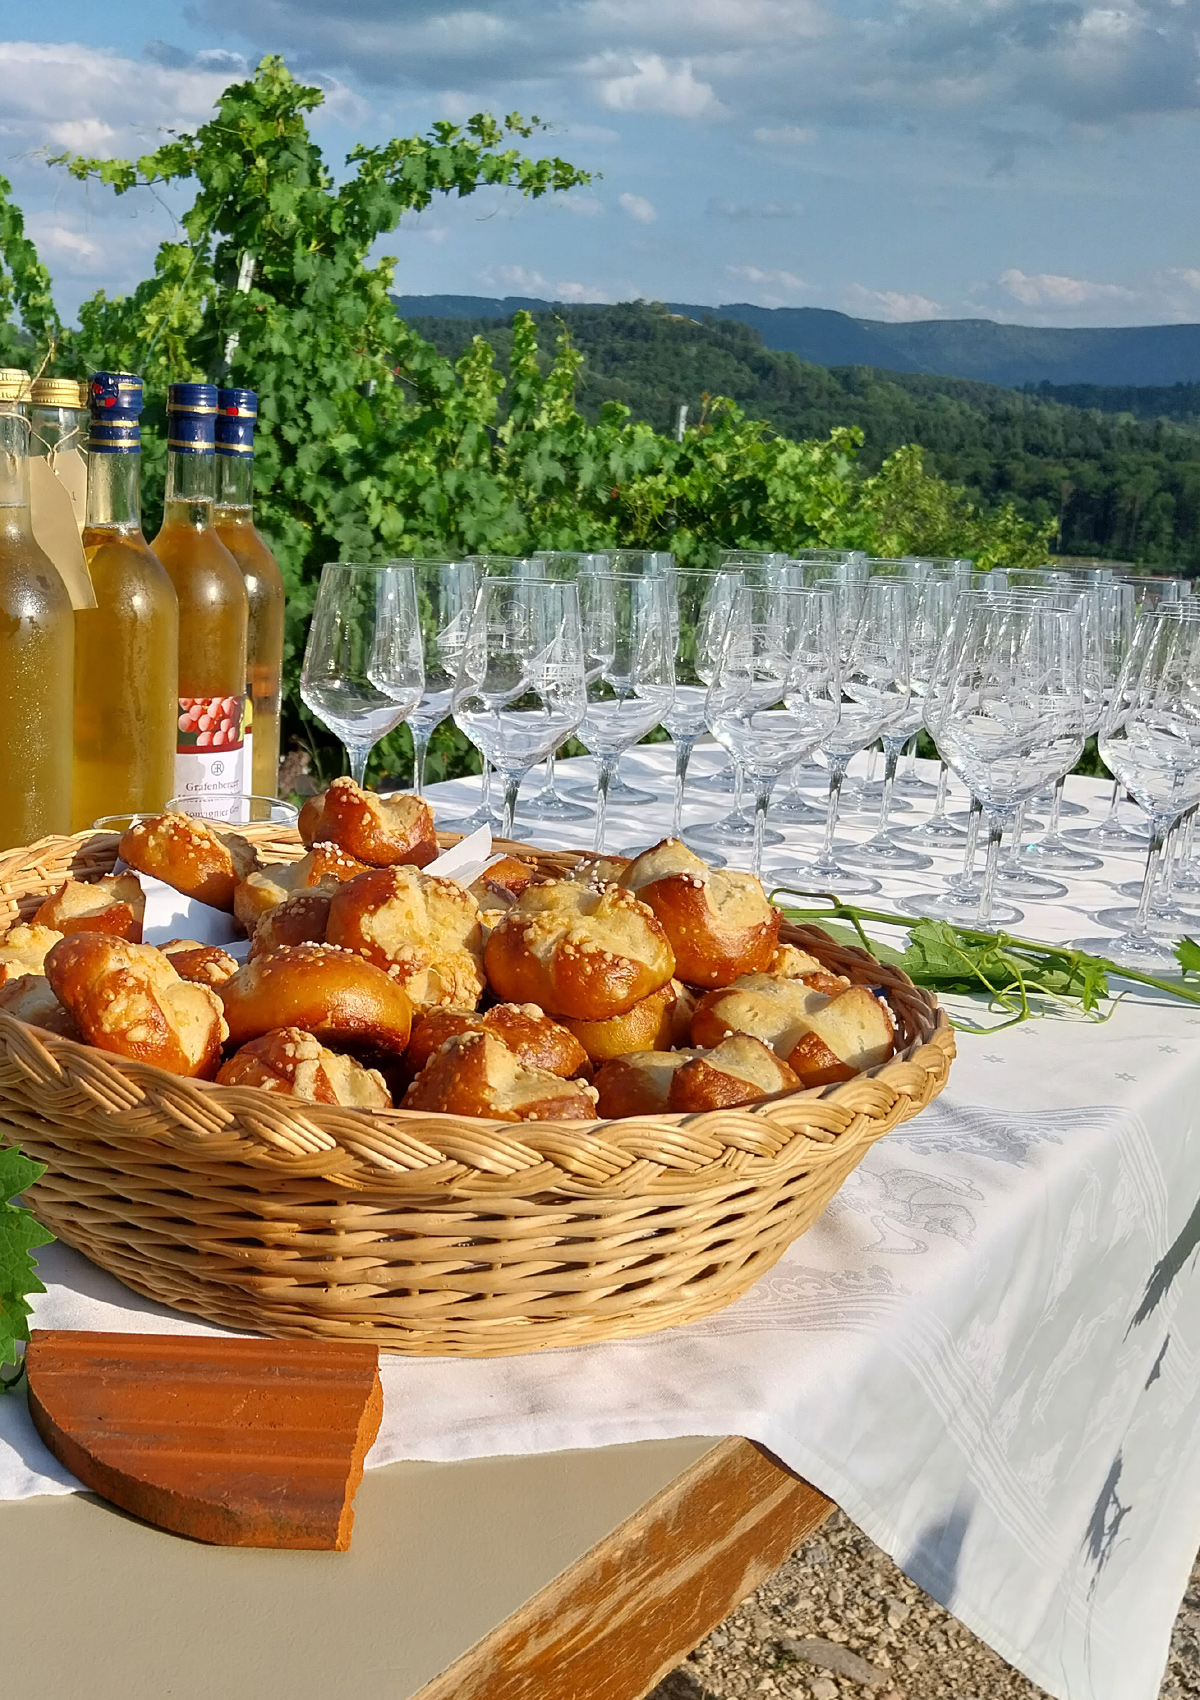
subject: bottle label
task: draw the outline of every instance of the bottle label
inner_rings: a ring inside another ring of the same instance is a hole
[[[236,801],[246,789],[244,782],[243,696],[179,699],[175,785],[176,795],[190,797],[204,804],[203,814],[220,820],[235,812]]]

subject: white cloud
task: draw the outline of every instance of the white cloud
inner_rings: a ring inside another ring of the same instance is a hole
[[[606,291],[597,287],[568,281],[559,283],[555,289],[555,298],[565,302],[603,304],[610,302],[615,298]]]
[[[778,127],[758,127],[753,131],[754,140],[762,146],[770,148],[789,148],[809,144],[815,140],[816,133],[813,129],[792,124],[785,124]]]
[[[35,214],[28,222],[27,229],[44,259],[61,262],[70,272],[92,275],[101,269],[107,258],[106,246],[96,241],[92,237],[49,214]]]
[[[648,224],[655,222],[657,218],[657,211],[653,203],[645,197],[632,193],[622,193],[619,198],[619,204],[624,212],[637,223]]]
[[[1136,292],[1121,285],[1094,282],[1051,273],[1027,274],[1014,267],[1002,272],[998,281],[1008,294],[1023,306],[1043,308],[1079,307],[1107,301],[1133,301],[1137,299]]]
[[[771,285],[791,291],[800,291],[809,288],[804,280],[790,271],[776,268],[761,268],[750,265],[730,265],[725,266],[725,271],[728,276],[758,285]]]
[[[594,195],[583,193],[567,193],[554,196],[550,203],[553,208],[566,211],[577,216],[590,218],[603,216],[605,212],[605,204]]]
[[[720,115],[724,110],[711,85],[696,78],[689,60],[680,60],[672,67],[659,53],[632,56],[632,70],[625,74],[605,77],[600,84],[601,101],[612,110],[662,114],[675,117],[694,118]]]
[[[843,292],[846,310],[865,317],[872,317],[891,322],[904,322],[934,318],[943,316],[943,310],[938,302],[916,293],[871,289],[856,283]]]
[[[496,287],[496,280],[521,293],[548,292],[551,286],[540,272],[517,265],[497,267],[494,273],[490,270],[480,273],[481,280],[491,287]]]

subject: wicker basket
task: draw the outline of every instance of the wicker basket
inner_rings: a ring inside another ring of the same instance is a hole
[[[276,1335],[372,1339],[383,1349],[418,1355],[490,1356],[637,1335],[712,1313],[744,1292],[817,1217],[874,1141],[925,1107],[942,1090],[954,1052],[953,1030],[933,999],[898,971],[809,927],[786,927],[783,935],[855,982],[884,986],[898,1025],[897,1054],[888,1064],[836,1087],[799,1091],[742,1109],[584,1124],[509,1124],[412,1112],[360,1112],[186,1080],[44,1034],[0,1014],[0,1141],[16,1142],[47,1169],[27,1200],[48,1228],[141,1294],[232,1328]],[[0,858],[0,933],[67,876],[96,877],[114,866],[118,838],[94,833],[48,840]],[[295,835],[266,827],[247,831],[267,860],[293,860],[304,852]],[[576,854],[532,852],[547,871],[566,872]]]

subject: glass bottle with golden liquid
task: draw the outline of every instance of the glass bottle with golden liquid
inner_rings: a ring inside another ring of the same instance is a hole
[[[257,394],[242,388],[221,388],[218,393],[216,429],[216,489],[215,524],[219,536],[241,568],[249,600],[245,733],[247,790],[258,796],[275,797],[278,793],[282,662],[283,658],[285,594],[280,568],[253,521],[254,430],[257,419]]]
[[[97,606],[76,612],[74,788],[73,815],[76,832],[104,815],[160,811],[174,792],[177,704],[178,601],[170,577],[145,540],[140,520],[140,416],[143,400],[141,379],[129,373],[96,373],[90,382],[89,477],[83,541]]]
[[[244,772],[243,716],[246,673],[248,598],[241,570],[215,530],[213,519],[215,488],[214,434],[217,399],[216,385],[181,382],[168,387],[168,463],[163,525],[151,546],[173,581],[179,604],[179,674],[174,794],[189,799],[196,811],[219,819],[235,807],[235,800],[249,789]]]
[[[71,832],[71,773],[74,618],[69,595],[56,569],[33,538],[29,501],[29,378],[18,369],[0,369],[0,850],[23,846],[47,835]]]

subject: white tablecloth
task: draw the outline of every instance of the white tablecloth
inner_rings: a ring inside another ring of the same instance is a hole
[[[1004,1656],[1061,1700],[1154,1700],[1173,1620],[1200,1537],[1200,1170],[1198,1010],[1139,996],[1124,1003],[1106,1025],[1046,1019],[987,1037],[964,1036],[947,1091],[925,1114],[876,1145],[821,1220],[746,1297],[714,1318],[643,1340],[482,1362],[386,1359],[384,1423],[370,1463],[546,1451],[690,1434],[742,1434],[762,1442],[834,1500],[919,1583]],[[139,1299],[66,1247],[48,1247],[39,1260],[49,1291],[35,1306],[37,1326],[204,1332],[202,1326]],[[40,1447],[21,1397],[0,1400],[0,1498],[71,1491],[78,1485]],[[1074,886],[1070,903],[1029,905],[1023,931],[1057,939],[1089,930],[1086,909],[1112,900],[1112,883],[1137,873],[1136,860],[1120,858]],[[660,830],[662,811],[614,814],[613,847]],[[629,773],[662,784],[670,752],[638,752]],[[582,832],[536,829],[539,843],[580,843]],[[932,880],[927,874],[888,881],[888,896]],[[1070,794],[1098,801],[1104,788],[1078,780]],[[477,787],[461,781],[443,793],[473,803]],[[790,850],[815,843],[813,830],[789,834]]]

